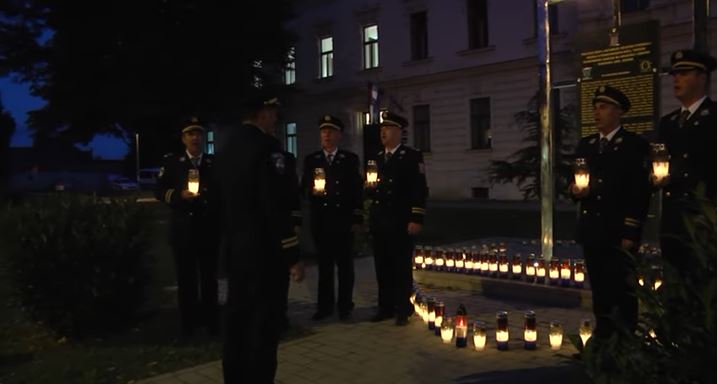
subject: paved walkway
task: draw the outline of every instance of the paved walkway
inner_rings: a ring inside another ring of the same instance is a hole
[[[315,268],[308,269],[305,283],[292,285],[290,309],[292,321],[298,335],[280,344],[277,383],[292,384],[321,383],[485,383],[490,384],[523,382],[538,383],[579,383],[582,379],[580,369],[570,363],[569,356],[576,351],[565,339],[561,352],[555,353],[548,347],[547,328],[550,321],[557,320],[562,322],[567,333],[576,333],[581,319],[591,316],[587,311],[530,306],[519,303],[508,303],[471,295],[462,291],[422,291],[446,303],[447,315],[453,315],[460,302],[467,307],[470,322],[482,320],[488,323],[488,350],[475,352],[470,341],[467,349],[457,349],[454,344],[443,344],[439,338],[428,331],[426,325],[416,316],[407,327],[395,327],[392,322],[372,323],[367,321],[373,315],[376,292],[372,258],[357,259],[356,309],[353,323],[340,323],[335,319],[315,324],[308,320],[314,309],[317,273]],[[212,384],[221,383],[221,366],[218,361],[208,364],[148,379],[139,384]],[[535,310],[539,325],[539,347],[535,352],[522,349],[522,333],[523,313],[527,310]],[[496,351],[494,336],[495,313],[502,310],[509,311],[511,341],[509,351]]]

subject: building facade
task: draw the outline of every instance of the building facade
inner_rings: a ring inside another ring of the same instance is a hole
[[[515,119],[516,113],[527,110],[530,99],[538,92],[538,67],[534,0],[297,0],[296,17],[288,26],[298,37],[284,76],[285,84],[295,90],[283,112],[282,135],[287,148],[301,158],[318,148],[318,118],[327,113],[341,117],[347,125],[342,145],[364,157],[364,130],[370,121],[369,108],[370,83],[378,87],[378,106],[405,116],[412,123],[406,132],[406,143],[423,150],[431,199],[459,199],[482,198],[509,200],[523,198],[518,187],[512,184],[491,184],[486,176],[491,161],[504,160],[524,146],[525,133]],[[583,32],[608,29],[612,24],[612,0],[566,0],[550,7],[553,74],[561,106],[577,105],[578,49],[575,39]],[[660,53],[663,72],[669,67],[669,55],[673,50],[691,47],[693,43],[692,0],[622,0],[622,24],[629,24],[658,19],[660,26]],[[679,105],[672,95],[670,77],[663,74],[661,78],[660,113],[665,114]],[[711,7],[708,38],[713,51],[717,26],[715,7]]]

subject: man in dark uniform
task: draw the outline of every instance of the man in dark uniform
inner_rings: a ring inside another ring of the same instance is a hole
[[[619,119],[630,109],[630,101],[621,91],[609,86],[602,86],[596,90],[593,101],[595,123],[599,132],[581,139],[577,149],[576,157],[585,159],[589,168],[590,178],[588,187],[581,189],[572,183],[571,190],[574,197],[580,201],[580,213],[578,238],[583,247],[593,296],[593,309],[597,322],[594,335],[599,338],[607,338],[621,329],[635,330],[637,323],[637,299],[635,295],[636,282],[634,261],[624,252],[635,252],[639,246],[644,221],[649,204],[649,173],[647,167],[649,144],[642,137],[623,128]],[[612,320],[616,316],[618,324]]]
[[[427,187],[422,152],[401,144],[401,131],[408,126],[407,119],[392,113],[384,112],[380,128],[381,141],[384,148],[377,156],[378,184],[368,190],[371,201],[370,216],[370,229],[373,241],[375,264],[378,286],[378,311],[371,321],[381,321],[395,317],[397,325],[402,326],[408,324],[408,318],[412,312],[412,307],[409,301],[412,287],[412,267],[413,237],[421,231],[424,217],[427,194]]]
[[[183,336],[191,336],[198,327],[205,326],[210,333],[215,333],[217,328],[217,272],[218,246],[216,204],[212,177],[213,159],[212,155],[203,152],[204,144],[204,129],[197,119],[192,119],[183,125],[181,138],[186,150],[177,155],[169,154],[164,157],[158,178],[158,186],[155,193],[157,199],[169,205],[171,209],[170,232],[170,243],[174,256],[178,289],[178,300]],[[199,184],[197,194],[188,190],[188,176],[191,170],[199,174]]]
[[[284,156],[285,162],[285,174],[288,185],[284,198],[280,199],[284,211],[290,211],[295,235],[299,235],[302,223],[301,202],[301,197],[297,187],[299,183],[298,177],[296,172],[297,164],[297,159],[293,154],[283,149],[280,143],[276,137],[276,125],[267,127],[266,133],[270,135],[274,142],[274,144]],[[288,300],[291,276],[288,270],[287,270],[282,289],[284,293],[284,298],[282,301],[281,311],[282,315],[280,328],[282,332],[287,332],[291,327],[291,323],[288,314]]]
[[[354,269],[352,253],[353,237],[352,230],[356,231],[363,219],[362,212],[362,178],[359,172],[359,159],[356,154],[338,148],[344,126],[342,120],[330,115],[325,115],[319,120],[320,139],[322,149],[307,156],[304,161],[302,184],[303,193],[309,198],[311,217],[311,228],[318,254],[319,278],[317,311],[311,319],[318,321],[332,315],[334,311],[334,264],[338,270],[338,300],[337,305],[340,320],[348,320],[354,307],[352,297],[354,282]],[[317,170],[321,170],[324,178],[325,186],[318,190],[314,183]]]
[[[295,279],[300,280],[303,272],[298,261],[298,237],[295,232],[291,201],[299,194],[295,176],[287,166],[287,158],[278,141],[271,134],[277,121],[278,103],[275,98],[260,97],[247,103],[244,124],[226,134],[224,150],[217,155],[217,182],[220,187],[223,243],[222,264],[228,279],[228,289],[223,367],[225,383],[232,384],[249,382],[258,383],[273,383],[277,365],[277,351],[286,296],[287,271],[291,268]]]
[[[661,244],[662,252],[667,261],[679,270],[685,272],[692,268],[692,252],[681,241],[688,234],[683,221],[683,214],[689,212],[697,197],[697,188],[702,186],[706,198],[714,201],[717,196],[717,173],[714,168],[716,163],[714,152],[717,147],[717,105],[707,96],[710,82],[710,74],[717,66],[717,60],[709,55],[693,50],[675,51],[671,57],[674,94],[681,104],[680,108],[662,117],[658,127],[658,141],[665,144],[670,155],[669,170],[671,176],[659,181],[653,176],[653,184],[663,189],[661,224]]]

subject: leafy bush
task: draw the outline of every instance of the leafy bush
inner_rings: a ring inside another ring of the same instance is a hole
[[[654,291],[650,284],[640,287],[637,294],[641,305],[640,326],[635,334],[624,331],[606,341],[589,342],[583,355],[587,371],[596,383],[715,383],[714,365],[717,360],[717,211],[713,202],[703,201],[696,204],[694,211],[685,215],[688,231],[686,238],[680,239],[693,251],[683,257],[693,257],[687,264],[692,267],[687,271],[678,272],[670,263],[664,262],[664,284]],[[639,270],[644,276],[649,276],[649,266],[640,259]]]
[[[141,205],[129,200],[100,200],[84,196],[56,194],[34,198],[8,207],[0,224],[0,236],[5,250],[3,254],[14,290],[24,308],[35,320],[43,322],[60,334],[80,336],[124,328],[132,324],[143,301],[147,275],[149,214]]]

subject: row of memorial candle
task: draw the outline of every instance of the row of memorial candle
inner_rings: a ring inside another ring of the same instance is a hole
[[[467,248],[460,250],[450,248],[446,250],[438,248],[435,255],[431,247],[416,246],[414,254],[414,268],[420,269],[483,275],[506,278],[511,274],[513,279],[522,280],[524,274],[529,282],[544,282],[547,275],[551,284],[556,285],[583,287],[585,279],[585,267],[583,261],[579,260],[572,262],[568,259],[551,261],[547,267],[544,260],[537,260],[534,254],[530,255],[524,264],[520,255],[515,255],[510,263],[508,257],[503,253],[499,255],[492,253],[476,252],[475,246],[469,252]]]
[[[442,339],[444,343],[451,344],[455,338],[456,347],[461,348],[467,347],[468,333],[468,318],[466,308],[461,304],[454,317],[448,317],[445,312],[445,305],[432,299],[424,299],[414,295],[411,300],[414,304],[417,315],[422,318],[427,325],[429,330]],[[524,348],[528,350],[533,350],[537,348],[538,332],[536,314],[532,311],[527,311],[524,316],[523,338]],[[507,311],[497,312],[496,319],[496,329],[495,334],[496,346],[498,350],[507,350],[510,337]],[[476,350],[485,350],[487,343],[487,328],[485,323],[481,321],[476,321],[473,326],[472,333],[473,343]],[[550,323],[549,336],[549,343],[552,350],[559,350],[562,346],[564,330],[561,323],[554,321]],[[584,346],[592,335],[592,328],[590,320],[583,320],[579,330],[581,340]]]
[[[653,174],[657,182],[659,182],[669,176],[669,163],[670,157],[665,145],[661,143],[652,144],[652,162]],[[590,182],[590,176],[589,165],[585,158],[576,158],[574,166],[574,181],[577,188],[584,189],[588,187]]]

